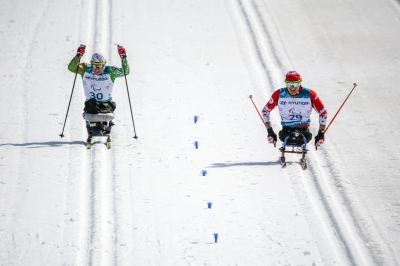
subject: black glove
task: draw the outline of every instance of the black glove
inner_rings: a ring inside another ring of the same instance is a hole
[[[325,139],[324,138],[324,132],[325,131],[321,130],[319,131],[318,132],[318,133],[315,138],[315,146],[319,146],[323,144]]]
[[[277,136],[273,130],[273,128],[271,127],[267,129],[268,133],[268,142],[271,143],[277,142]]]

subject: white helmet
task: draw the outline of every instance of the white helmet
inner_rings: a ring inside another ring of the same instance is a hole
[[[102,54],[98,53],[96,53],[92,55],[91,63],[94,64],[106,64],[107,62],[105,58]]]

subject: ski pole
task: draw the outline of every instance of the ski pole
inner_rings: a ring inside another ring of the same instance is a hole
[[[259,111],[254,102],[252,98],[253,98],[251,94],[249,97],[253,104],[253,105],[255,108],[263,124],[264,124],[264,121]],[[274,146],[275,148],[276,146],[276,141],[273,142]]]
[[[139,137],[136,134],[135,126],[134,121],[132,110],[130,98],[128,86],[126,75],[125,66],[124,68],[123,58],[121,58],[121,63],[123,68],[125,79],[127,91],[128,97],[130,108],[131,115],[132,119],[133,127],[135,135],[133,138],[137,139]],[[118,50],[122,49],[124,47],[119,45],[118,46]]]
[[[253,104],[260,118],[264,125],[264,122],[260,113],[254,102],[252,98],[253,98],[251,94],[249,97]]]
[[[332,120],[331,121],[328,125],[325,130],[325,135],[326,133],[327,132],[329,127],[333,122],[340,111],[346,102],[347,100],[350,96],[353,91],[357,85],[356,83],[352,84],[354,85],[353,89],[350,92],[342,104],[339,109],[336,113]]]
[[[76,80],[77,74],[79,69],[80,59],[82,59],[78,56],[79,59],[77,67],[75,74],[74,80],[72,88],[72,92],[71,93],[69,102],[67,111],[63,127],[62,132],[59,136],[62,138],[63,137],[64,137],[63,133],[65,126],[71,102],[73,93]],[[86,46],[82,44],[79,46],[82,47],[84,50]]]
[[[343,107],[347,100],[350,96],[353,91],[357,85],[356,83],[353,84],[354,86],[342,104],[336,113],[333,118],[324,131],[325,135],[327,131],[330,126],[333,122],[340,111],[342,107]],[[317,151],[318,147],[318,146],[316,145],[315,147]]]

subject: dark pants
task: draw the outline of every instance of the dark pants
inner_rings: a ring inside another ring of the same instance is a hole
[[[114,101],[106,102],[98,102],[94,99],[89,99],[91,100],[85,101],[85,104],[84,111],[88,113],[94,114],[103,113],[112,113],[114,112],[116,108],[116,104]]]
[[[303,139],[299,136],[300,137],[295,137],[293,133],[298,132],[302,134],[303,134],[307,141],[307,144],[312,138],[312,134],[309,130],[309,128],[295,128],[287,127],[283,126],[281,131],[279,131],[279,139],[283,142],[288,135],[290,136],[288,140],[288,142],[293,143],[297,143],[302,144],[304,143]]]

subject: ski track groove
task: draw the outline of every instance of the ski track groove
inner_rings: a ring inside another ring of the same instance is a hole
[[[75,204],[77,205],[78,219],[78,249],[76,261],[77,261],[77,265],[89,265],[88,261],[89,255],[89,251],[88,247],[90,242],[89,237],[90,233],[89,229],[90,227],[89,223],[90,223],[88,211],[90,208],[88,205],[89,185],[87,181],[88,171],[87,165],[90,159],[87,151],[82,148],[78,147],[81,160],[79,175],[73,171],[75,169],[74,164],[70,164],[70,167],[74,168],[73,170],[70,169],[70,173],[73,172],[79,177],[79,187],[72,187],[79,192],[77,196],[80,199],[75,198],[69,199],[72,201],[79,201]],[[80,8],[77,15],[76,24],[79,25],[79,21],[86,19],[85,13],[81,11],[84,9]],[[84,30],[77,26],[77,31],[76,33],[77,39],[81,39],[81,35],[83,35]],[[82,136],[87,133],[86,128],[82,128],[81,133]],[[70,163],[74,156],[73,152],[70,148]],[[80,2],[80,6],[84,7],[86,1],[82,0]],[[90,25],[90,20],[88,20],[88,25]],[[90,14],[90,8],[89,10],[89,16]]]
[[[275,63],[278,65],[278,69],[282,71],[284,68],[283,64],[278,55],[277,50],[274,44],[272,35],[269,31],[264,20],[262,18],[260,11],[254,1],[250,1],[252,2],[252,7],[256,14],[259,22],[261,23],[261,25],[262,33],[266,36],[265,40],[264,38],[260,39],[265,41],[268,45],[265,47],[270,47],[271,52],[269,53],[273,55],[274,65]],[[275,79],[278,78],[279,80],[279,74],[277,74]],[[271,81],[273,81],[272,78]]]
[[[363,246],[364,238],[358,234],[358,226],[355,218],[350,210],[347,202],[346,206],[348,213],[344,213],[340,208],[339,203],[343,196],[336,195],[332,192],[329,184],[326,184],[328,177],[332,176],[332,169],[328,169],[326,175],[321,166],[313,167],[312,165],[306,170],[301,173],[304,188],[308,195],[313,210],[319,219],[327,238],[329,239],[333,248],[334,246],[331,235],[332,231],[324,221],[323,216],[327,217],[330,223],[333,227],[333,232],[336,236],[339,243],[343,250],[335,250],[336,257],[340,257],[340,254],[344,252],[347,262],[353,265],[357,264],[366,265],[371,261],[376,265],[377,261],[370,249],[368,253]],[[237,1],[242,17],[239,19],[244,20],[252,41],[251,45],[255,48],[256,58],[264,71],[263,75],[264,83],[273,90],[276,86],[277,77],[276,73],[284,73],[283,64],[279,57],[277,50],[272,40],[272,36],[256,4],[252,1],[250,3],[240,0]],[[286,169],[286,174],[292,184],[293,188],[296,186],[291,176],[295,175],[299,169]],[[313,186],[309,187],[308,180],[312,181]],[[317,156],[312,152],[313,159]],[[317,202],[321,198],[319,207]],[[310,153],[308,156],[308,163],[310,158]],[[272,54],[272,58],[267,57]],[[323,181],[325,185],[320,185]],[[348,219],[345,219],[346,214]]]
[[[266,76],[268,80],[268,83],[271,84],[273,83],[272,78],[269,73],[266,62],[262,54],[261,48],[258,43],[255,31],[251,25],[248,14],[247,13],[241,0],[237,0],[237,2],[240,8],[240,10],[246,22],[246,24],[251,36],[252,42],[255,48],[257,56],[257,58],[262,67],[264,71],[267,75]]]
[[[117,265],[117,246],[116,201],[115,199],[117,191],[115,187],[116,181],[113,174],[115,167],[111,151],[107,149],[104,143],[105,138],[93,138],[93,144],[92,149],[82,151],[87,153],[83,162],[81,206],[81,211],[83,218],[80,227],[80,240],[81,244],[86,246],[85,254],[81,254],[78,264],[87,265]],[[99,52],[110,55],[110,49],[111,43],[110,38],[112,29],[110,23],[112,20],[112,5],[110,0],[103,0],[101,1],[92,1],[86,4],[89,10],[87,34],[82,36],[83,42],[88,44],[86,49],[90,59],[90,55],[95,52]],[[86,126],[82,132],[82,136],[85,140],[87,136]]]
[[[349,241],[344,244],[346,251],[350,254],[353,259],[353,263],[357,265],[357,261],[362,261],[364,265],[368,265],[368,261],[373,261],[372,265],[379,265],[380,263],[370,246],[366,246],[363,244],[369,242],[361,232],[361,226],[358,222],[357,217],[355,217],[351,202],[347,198],[346,192],[343,187],[342,192],[338,192],[332,191],[332,185],[327,184],[329,181],[328,176],[336,180],[334,177],[335,168],[331,165],[329,166],[327,175],[323,170],[321,164],[318,160],[322,160],[313,152],[311,156],[314,161],[318,161],[315,167],[311,164],[310,172],[319,196],[324,202],[325,209],[328,213],[331,220],[334,221],[333,226],[335,230],[339,234],[342,241]],[[335,218],[335,214],[330,211],[332,209],[340,209],[340,202],[344,202],[343,206],[345,206],[345,212],[339,211],[337,216],[341,218]],[[357,252],[353,255],[349,249],[352,243]],[[328,197],[332,199],[332,203],[328,203]],[[321,188],[320,183],[324,184],[326,188]],[[344,225],[338,226],[337,224],[342,222]],[[345,220],[351,221],[345,224]],[[357,259],[352,256],[359,256]],[[334,205],[334,208],[329,206]]]
[[[86,154],[83,168],[85,173],[82,176],[83,190],[82,188],[81,201],[82,206],[81,209],[82,217],[85,217],[81,222],[80,242],[82,243],[81,245],[85,247],[85,252],[81,256],[79,264],[84,265],[92,265],[92,242],[94,231],[93,233],[92,221],[93,209],[91,197],[92,185],[91,187],[92,170],[90,166],[91,159],[91,155],[90,151],[85,150]],[[93,31],[95,23],[95,7],[93,2],[86,2],[82,1],[82,4],[85,8],[85,3],[88,10],[88,16],[86,17],[82,14],[83,17],[87,19],[87,33],[82,33],[83,36],[80,36],[83,44],[94,44],[94,37],[95,33]],[[81,136],[86,140],[87,132],[85,126]],[[87,45],[86,49],[89,47]]]
[[[285,169],[287,171],[290,181],[294,190],[304,190],[307,196],[306,203],[310,205],[314,211],[318,221],[316,226],[320,227],[324,234],[326,239],[328,240],[333,252],[335,253],[335,258],[343,257],[342,251],[343,243],[340,236],[336,233],[335,226],[332,230],[332,223],[336,224],[330,215],[331,214],[329,210],[325,210],[326,204],[325,206],[326,201],[323,195],[318,197],[312,196],[319,193],[318,186],[314,185],[318,182],[314,180],[310,180],[308,176],[304,171],[308,171],[310,170],[311,165],[307,156],[308,163],[307,170],[302,170],[300,166],[296,166]],[[296,187],[295,183],[297,182],[299,170],[304,172],[301,172],[301,183],[300,187]],[[324,253],[320,251],[325,259],[329,258],[329,255]],[[296,159],[299,159],[298,155],[289,155],[288,158],[296,157]],[[312,225],[310,223],[310,218],[307,220],[311,229]],[[326,211],[318,211],[322,209]],[[328,220],[328,223],[324,222]],[[316,231],[315,227],[313,231]],[[345,264],[343,261],[341,264]],[[330,259],[334,261],[335,259]]]
[[[344,232],[345,230],[339,226],[339,222],[332,210],[335,209],[330,207],[330,203],[328,201],[327,197],[324,192],[324,188],[322,188],[321,181],[318,177],[320,175],[324,176],[322,171],[319,169],[314,169],[313,165],[309,165],[308,171],[310,171],[315,190],[317,194],[320,199],[325,212],[331,222],[333,231],[344,250],[351,264],[352,265],[356,265],[356,261],[355,257],[352,252],[349,248],[349,244],[346,241],[345,233]],[[303,180],[307,179],[310,177],[305,173],[302,174]],[[307,157],[310,157],[309,152]]]
[[[117,200],[119,196],[120,192],[117,186],[117,171],[118,167],[117,166],[118,162],[116,160],[117,154],[113,145],[114,138],[111,135],[112,147],[110,152],[112,155],[109,161],[112,162],[111,169],[112,185],[112,189],[111,193],[114,195],[112,203],[112,214],[114,218],[113,223],[112,232],[113,230],[113,261],[114,265],[119,265],[118,261],[119,255],[118,243],[119,239],[118,237],[119,235],[118,227],[120,223],[118,210],[117,205]],[[113,22],[114,12],[113,3],[111,0],[107,0],[107,5],[106,9],[109,10],[108,17],[108,35],[106,41],[108,40],[108,58],[112,58],[112,46],[114,37],[113,28]]]

